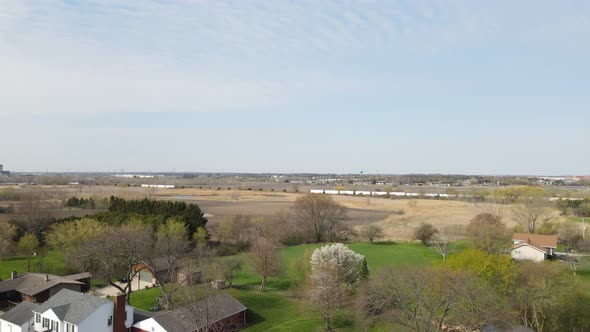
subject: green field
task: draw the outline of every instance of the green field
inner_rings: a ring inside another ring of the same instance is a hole
[[[323,321],[300,300],[292,296],[288,274],[270,279],[267,285],[267,291],[260,293],[256,289],[261,279],[246,266],[243,270],[239,272],[234,281],[235,288],[227,290],[248,308],[248,317],[249,325],[244,331],[322,331]],[[432,249],[419,244],[399,243],[377,243],[372,245],[365,243],[356,243],[347,245],[353,250],[366,256],[370,271],[386,266],[401,266],[429,264],[439,261],[440,257]],[[155,297],[159,295],[159,289],[155,288],[136,292],[132,295],[131,304],[137,307],[146,310],[155,305]],[[304,255],[305,251],[312,251],[321,245],[313,244],[287,247],[282,250],[283,262],[286,269],[291,261]],[[352,330],[354,326],[352,313],[343,310],[335,318],[333,324],[341,330]],[[464,248],[465,244],[461,243],[458,248]]]
[[[321,245],[310,244],[282,248],[282,258],[286,273],[278,277],[269,279],[266,292],[261,293],[256,290],[261,280],[247,265],[238,273],[234,281],[234,288],[226,290],[241,302],[248,308],[248,320],[249,324],[245,331],[321,331],[323,327],[323,322],[319,316],[308,307],[304,302],[293,295],[291,291],[291,282],[288,271],[289,263]],[[367,243],[355,243],[347,245],[353,250],[366,256],[370,271],[389,266],[398,267],[416,265],[435,264],[441,262],[441,258],[433,249],[420,244],[408,243],[377,243],[372,245]],[[148,310],[156,304],[156,297],[161,295],[158,287],[134,292],[131,297],[131,304],[137,308]],[[0,277],[6,280],[10,275],[10,271],[26,272],[26,259],[22,257],[13,257],[9,259],[0,260]],[[63,258],[56,252],[50,251],[44,261],[44,272],[48,272],[62,275],[67,273]],[[354,313],[342,309],[336,316],[332,324],[340,331],[349,331],[354,330]],[[586,257],[577,274],[584,283],[590,290],[590,257]],[[39,258],[34,258],[32,271],[39,271]],[[457,247],[458,252],[469,246],[466,242],[460,242]],[[384,331],[389,329],[384,327]]]
[[[574,216],[569,216],[566,218],[570,221],[576,222],[580,222],[580,223],[584,221],[587,223],[590,223],[590,217],[585,217],[585,218]]]
[[[48,251],[47,256],[42,259],[39,257],[34,257],[31,262],[31,272],[41,272],[59,275],[67,274],[67,270],[62,256],[57,251]],[[18,274],[27,273],[27,261],[26,257],[20,256],[14,256],[9,258],[0,259],[0,279],[4,280],[10,278],[10,273],[15,270]]]

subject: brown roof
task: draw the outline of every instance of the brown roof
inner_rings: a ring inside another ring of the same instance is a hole
[[[529,244],[525,242],[519,242],[521,243],[514,244],[512,247],[512,249],[515,249],[523,246],[527,246],[535,249],[540,251],[548,253],[549,251],[549,249],[541,247],[539,247]]]
[[[82,285],[85,283],[77,281],[77,279],[83,279],[76,276],[90,277],[89,273],[68,276],[62,277],[50,274],[34,273],[26,273],[14,279],[10,279],[2,282],[0,282],[0,292],[10,291],[14,290],[30,296],[34,296],[59,284],[75,284]],[[45,276],[49,277],[47,281],[45,281]]]
[[[526,233],[514,233],[512,237],[513,241],[518,241],[525,242],[534,246],[541,248],[557,248],[557,235],[545,235]]]
[[[192,310],[187,307],[182,307],[175,310],[162,312],[154,315],[153,319],[167,331],[197,331],[204,328],[206,323],[213,324],[248,309],[246,307],[230,295],[226,293],[219,293],[201,301],[194,303]]]

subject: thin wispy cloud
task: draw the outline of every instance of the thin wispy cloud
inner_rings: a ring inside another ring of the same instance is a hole
[[[5,1],[0,6],[0,112],[58,113],[69,112],[175,111],[190,112],[236,110],[276,110],[303,100],[329,95],[374,92],[415,95],[419,93],[434,94],[441,89],[461,90],[464,83],[446,78],[447,87],[436,87],[443,78],[427,76],[423,73],[397,75],[373,74],[362,70],[375,59],[397,61],[415,56],[430,57],[477,47],[491,40],[516,36],[511,42],[518,43],[520,34],[546,41],[568,42],[572,31],[590,32],[587,5],[581,2],[537,5],[435,1],[188,1],[121,1],[103,0],[80,2],[58,1]]]

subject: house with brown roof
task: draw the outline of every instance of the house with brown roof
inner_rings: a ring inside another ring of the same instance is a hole
[[[10,279],[0,282],[0,302],[12,302],[17,303],[23,301],[36,302],[40,303],[45,301],[63,289],[68,289],[79,292],[87,291],[90,287],[91,274],[87,272],[65,276],[59,276],[50,274],[36,273],[26,273],[18,276],[16,272],[13,272]]]
[[[147,261],[143,261],[136,264],[132,267],[135,273],[135,275],[132,282],[137,285],[137,289],[142,289],[147,286],[152,287],[160,282],[165,283],[180,283],[185,285],[190,284],[195,284],[201,282],[202,277],[202,273],[200,269],[195,267],[185,266],[183,261],[173,257],[162,257]]]
[[[513,244],[511,251],[511,257],[516,260],[529,260],[539,262],[555,255],[555,251],[557,247],[557,235],[546,235],[526,233],[514,233],[512,238]]]
[[[159,312],[150,317],[135,323],[132,328],[132,332],[170,332],[183,331],[187,332],[218,331],[237,331],[246,325],[246,312],[247,308],[230,295],[226,293],[218,293],[191,305],[168,311]]]

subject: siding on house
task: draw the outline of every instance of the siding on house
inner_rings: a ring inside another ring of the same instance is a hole
[[[546,253],[543,251],[530,245],[524,244],[516,247],[511,250],[511,257],[516,260],[529,260],[537,262],[545,261],[546,257]]]

